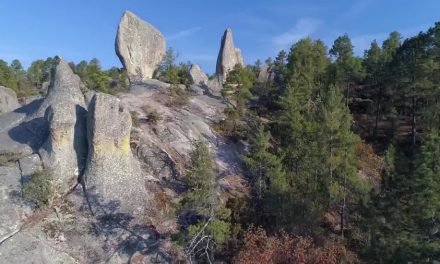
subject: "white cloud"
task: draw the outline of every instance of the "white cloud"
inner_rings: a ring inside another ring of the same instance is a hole
[[[289,30],[288,31],[274,37],[273,42],[279,49],[288,47],[289,46],[301,39],[309,36],[315,32],[321,24],[321,20],[309,18],[302,18],[297,21],[294,27]]]
[[[197,27],[193,27],[188,29],[182,30],[178,32],[172,34],[167,37],[167,40],[175,40],[180,39],[186,37],[187,37],[194,34],[202,29],[202,27],[198,26]]]

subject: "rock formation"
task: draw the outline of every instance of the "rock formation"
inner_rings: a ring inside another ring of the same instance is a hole
[[[227,74],[233,69],[235,65],[239,64],[244,66],[243,58],[242,57],[241,50],[235,47],[233,40],[232,31],[229,27],[225,32],[222,38],[221,43],[219,54],[217,60],[216,70],[216,74],[223,82],[227,79]]]
[[[237,48],[235,49],[236,51],[238,64],[242,65],[243,67],[244,65],[244,60],[243,58],[241,49]]]
[[[195,85],[206,85],[208,81],[208,77],[201,69],[198,64],[193,64],[191,67],[189,72],[191,79]]]
[[[117,203],[120,208],[106,208],[110,210],[122,209],[127,212],[134,212],[141,208],[143,204],[144,188],[145,184],[141,176],[139,164],[133,157],[130,146],[130,134],[132,125],[131,116],[128,108],[124,106],[118,98],[107,94],[96,93],[91,102],[89,108],[89,112],[87,130],[89,142],[89,151],[88,155],[86,173],[85,173],[89,187],[97,197],[99,204],[105,207],[105,205]]]
[[[6,87],[0,86],[0,114],[10,112],[20,107],[20,105],[18,102],[16,93],[11,89]]]
[[[157,66],[161,61],[165,53],[166,46],[165,39],[161,33],[154,26],[142,20],[131,12],[126,11],[122,17],[118,28],[115,47],[118,57],[127,71],[131,82],[141,81],[152,78],[153,73]]]
[[[61,60],[56,68],[56,72],[54,81],[48,92],[47,96],[38,110],[40,114],[44,112],[44,117],[49,125],[49,135],[39,152],[42,158],[44,166],[48,169],[56,176],[60,183],[62,191],[66,191],[72,183],[74,183],[79,173],[84,169],[87,154],[86,121],[87,112],[85,106],[84,97],[80,91],[81,82],[78,76],[74,74],[69,66],[65,61]]]

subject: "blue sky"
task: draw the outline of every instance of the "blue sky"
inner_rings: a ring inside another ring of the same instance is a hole
[[[185,61],[189,60],[200,65],[206,72],[213,73],[222,33],[228,27],[232,27],[236,46],[242,49],[246,63],[252,63],[259,58],[263,60],[270,56],[274,58],[280,49],[288,49],[296,40],[309,36],[322,39],[329,47],[337,36],[348,33],[352,40],[357,54],[362,54],[372,40],[383,41],[391,31],[397,30],[405,36],[411,36],[433,25],[435,21],[440,21],[440,0],[310,0],[306,1],[284,0],[165,0],[158,1],[139,0],[0,0],[0,59],[8,61],[18,57],[26,67],[36,59],[59,55],[68,60],[78,62],[83,59],[89,60],[94,57],[98,58],[104,67],[121,66],[114,50],[114,42],[118,22],[124,10],[130,10],[139,16],[157,27],[167,38],[167,46],[171,46],[180,53],[179,60]]]

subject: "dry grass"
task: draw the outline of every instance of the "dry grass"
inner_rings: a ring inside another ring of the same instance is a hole
[[[378,186],[381,181],[381,176],[384,164],[383,158],[375,153],[372,146],[363,142],[356,144],[356,154],[358,161],[358,165],[362,175],[374,186]]]
[[[9,152],[4,152],[0,153],[0,166],[4,166],[9,165],[16,162],[19,159],[23,156],[21,153]]]

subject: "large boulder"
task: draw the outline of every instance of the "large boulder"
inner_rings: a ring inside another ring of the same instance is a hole
[[[216,69],[216,74],[223,82],[227,79],[227,75],[234,67],[234,66],[238,64],[244,66],[244,63],[242,55],[241,50],[235,47],[233,39],[232,31],[229,27],[224,33],[221,42],[220,50],[218,55]]]
[[[17,95],[16,94],[12,89],[1,86],[0,87],[0,114],[10,112],[20,107],[20,105],[17,99]]]
[[[161,61],[166,51],[166,44],[164,36],[152,25],[142,20],[134,14],[126,10],[122,17],[118,28],[115,47],[118,57],[127,71],[131,82],[142,81],[152,78],[153,73],[157,66]]]
[[[198,64],[193,64],[191,67],[189,72],[191,79],[195,85],[206,85],[208,81],[208,77],[201,69]]]
[[[127,213],[131,213],[135,214],[141,211],[144,205],[145,184],[141,174],[139,163],[133,157],[130,146],[130,135],[132,124],[131,116],[127,107],[117,98],[108,94],[96,93],[91,102],[89,108],[88,124],[87,128],[89,143],[89,149],[86,172],[86,176],[89,188],[93,194],[102,209],[108,209],[107,213],[113,212],[119,210]]]
[[[86,122],[87,112],[83,95],[81,91],[81,82],[78,76],[74,74],[69,66],[64,60],[60,60],[56,68],[56,72],[53,84],[49,89],[48,94],[38,111],[41,115],[44,111],[44,119],[49,123],[49,135],[39,151],[45,168],[50,170],[59,182],[62,191],[67,190],[70,185],[74,183],[79,173],[84,170],[87,153]]]

